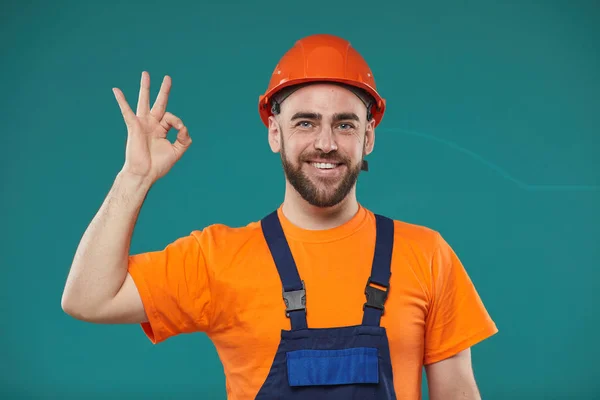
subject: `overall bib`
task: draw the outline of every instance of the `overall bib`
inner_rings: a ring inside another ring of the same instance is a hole
[[[312,329],[307,327],[305,286],[300,277],[276,211],[261,220],[263,232],[283,285],[283,296],[286,307],[286,315],[291,320],[291,330],[282,330],[280,343],[269,373],[257,396],[256,400],[352,400],[396,400],[388,340],[385,329],[379,325],[389,287],[394,230],[393,220],[376,214],[376,243],[371,275],[365,288],[366,302],[363,307],[363,320],[361,325],[333,328]],[[376,288],[371,283],[377,284],[387,290]]]

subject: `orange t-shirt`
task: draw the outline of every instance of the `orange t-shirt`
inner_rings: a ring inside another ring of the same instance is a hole
[[[290,329],[290,320],[285,316],[281,282],[258,220],[244,227],[234,228],[216,224],[177,240],[161,251],[139,254],[130,256],[129,271],[139,290],[149,321],[141,327],[154,344],[181,333],[205,332],[214,344],[224,368],[228,400],[253,399],[266,379],[279,344],[281,329]],[[459,259],[440,235],[431,229],[394,220],[395,234],[389,293],[381,323],[387,329],[397,399],[421,399],[422,366],[449,357],[495,334],[497,330]],[[325,328],[357,325],[362,323],[365,286],[370,275],[375,243],[375,215],[362,206],[350,221],[336,228],[318,231],[301,229],[285,218],[280,207],[277,212],[306,290],[307,323],[309,328]]]

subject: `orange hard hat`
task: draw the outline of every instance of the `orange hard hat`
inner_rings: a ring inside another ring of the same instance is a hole
[[[381,122],[385,109],[385,100],[377,93],[374,77],[368,65],[361,55],[354,49],[348,41],[336,36],[327,34],[316,34],[298,40],[293,47],[286,52],[275,68],[272,75],[266,92],[259,97],[259,113],[264,124],[268,127],[268,117],[273,114],[271,103],[275,94],[285,87],[313,82],[332,82],[363,90],[374,100],[370,107],[370,114],[375,120],[375,126]]]

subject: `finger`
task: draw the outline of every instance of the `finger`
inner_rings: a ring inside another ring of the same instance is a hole
[[[121,90],[117,88],[112,88],[113,92],[118,103],[125,122],[128,126],[132,125],[136,118],[136,117],[132,110],[127,102],[125,97]]]
[[[186,126],[182,126],[177,135],[176,141],[172,144],[179,158],[188,149],[192,142],[192,140],[189,134],[188,130]]]
[[[179,130],[184,126],[182,120],[171,113],[170,112],[166,112],[160,122],[160,123],[164,129],[168,131],[171,127],[173,127]]]
[[[140,85],[140,89],[137,107],[136,115],[145,115],[149,113],[150,82],[150,78],[149,74],[145,71],[143,71],[141,80]]]
[[[165,113],[172,84],[172,80],[169,76],[165,76],[162,83],[159,93],[150,113],[154,116],[159,120],[163,117],[164,113]]]

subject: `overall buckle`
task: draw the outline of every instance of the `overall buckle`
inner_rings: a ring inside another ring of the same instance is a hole
[[[291,311],[295,311],[306,310],[306,294],[304,281],[300,281],[302,282],[302,289],[298,290],[290,291],[286,292],[284,288],[283,293],[283,298],[286,305],[286,317],[290,318],[289,317]]]
[[[367,301],[362,308],[368,307],[375,308],[384,311],[384,304],[387,299],[388,293],[388,287],[378,284],[387,290],[383,290],[373,286],[371,286],[372,281],[370,277],[365,288],[365,293]]]

